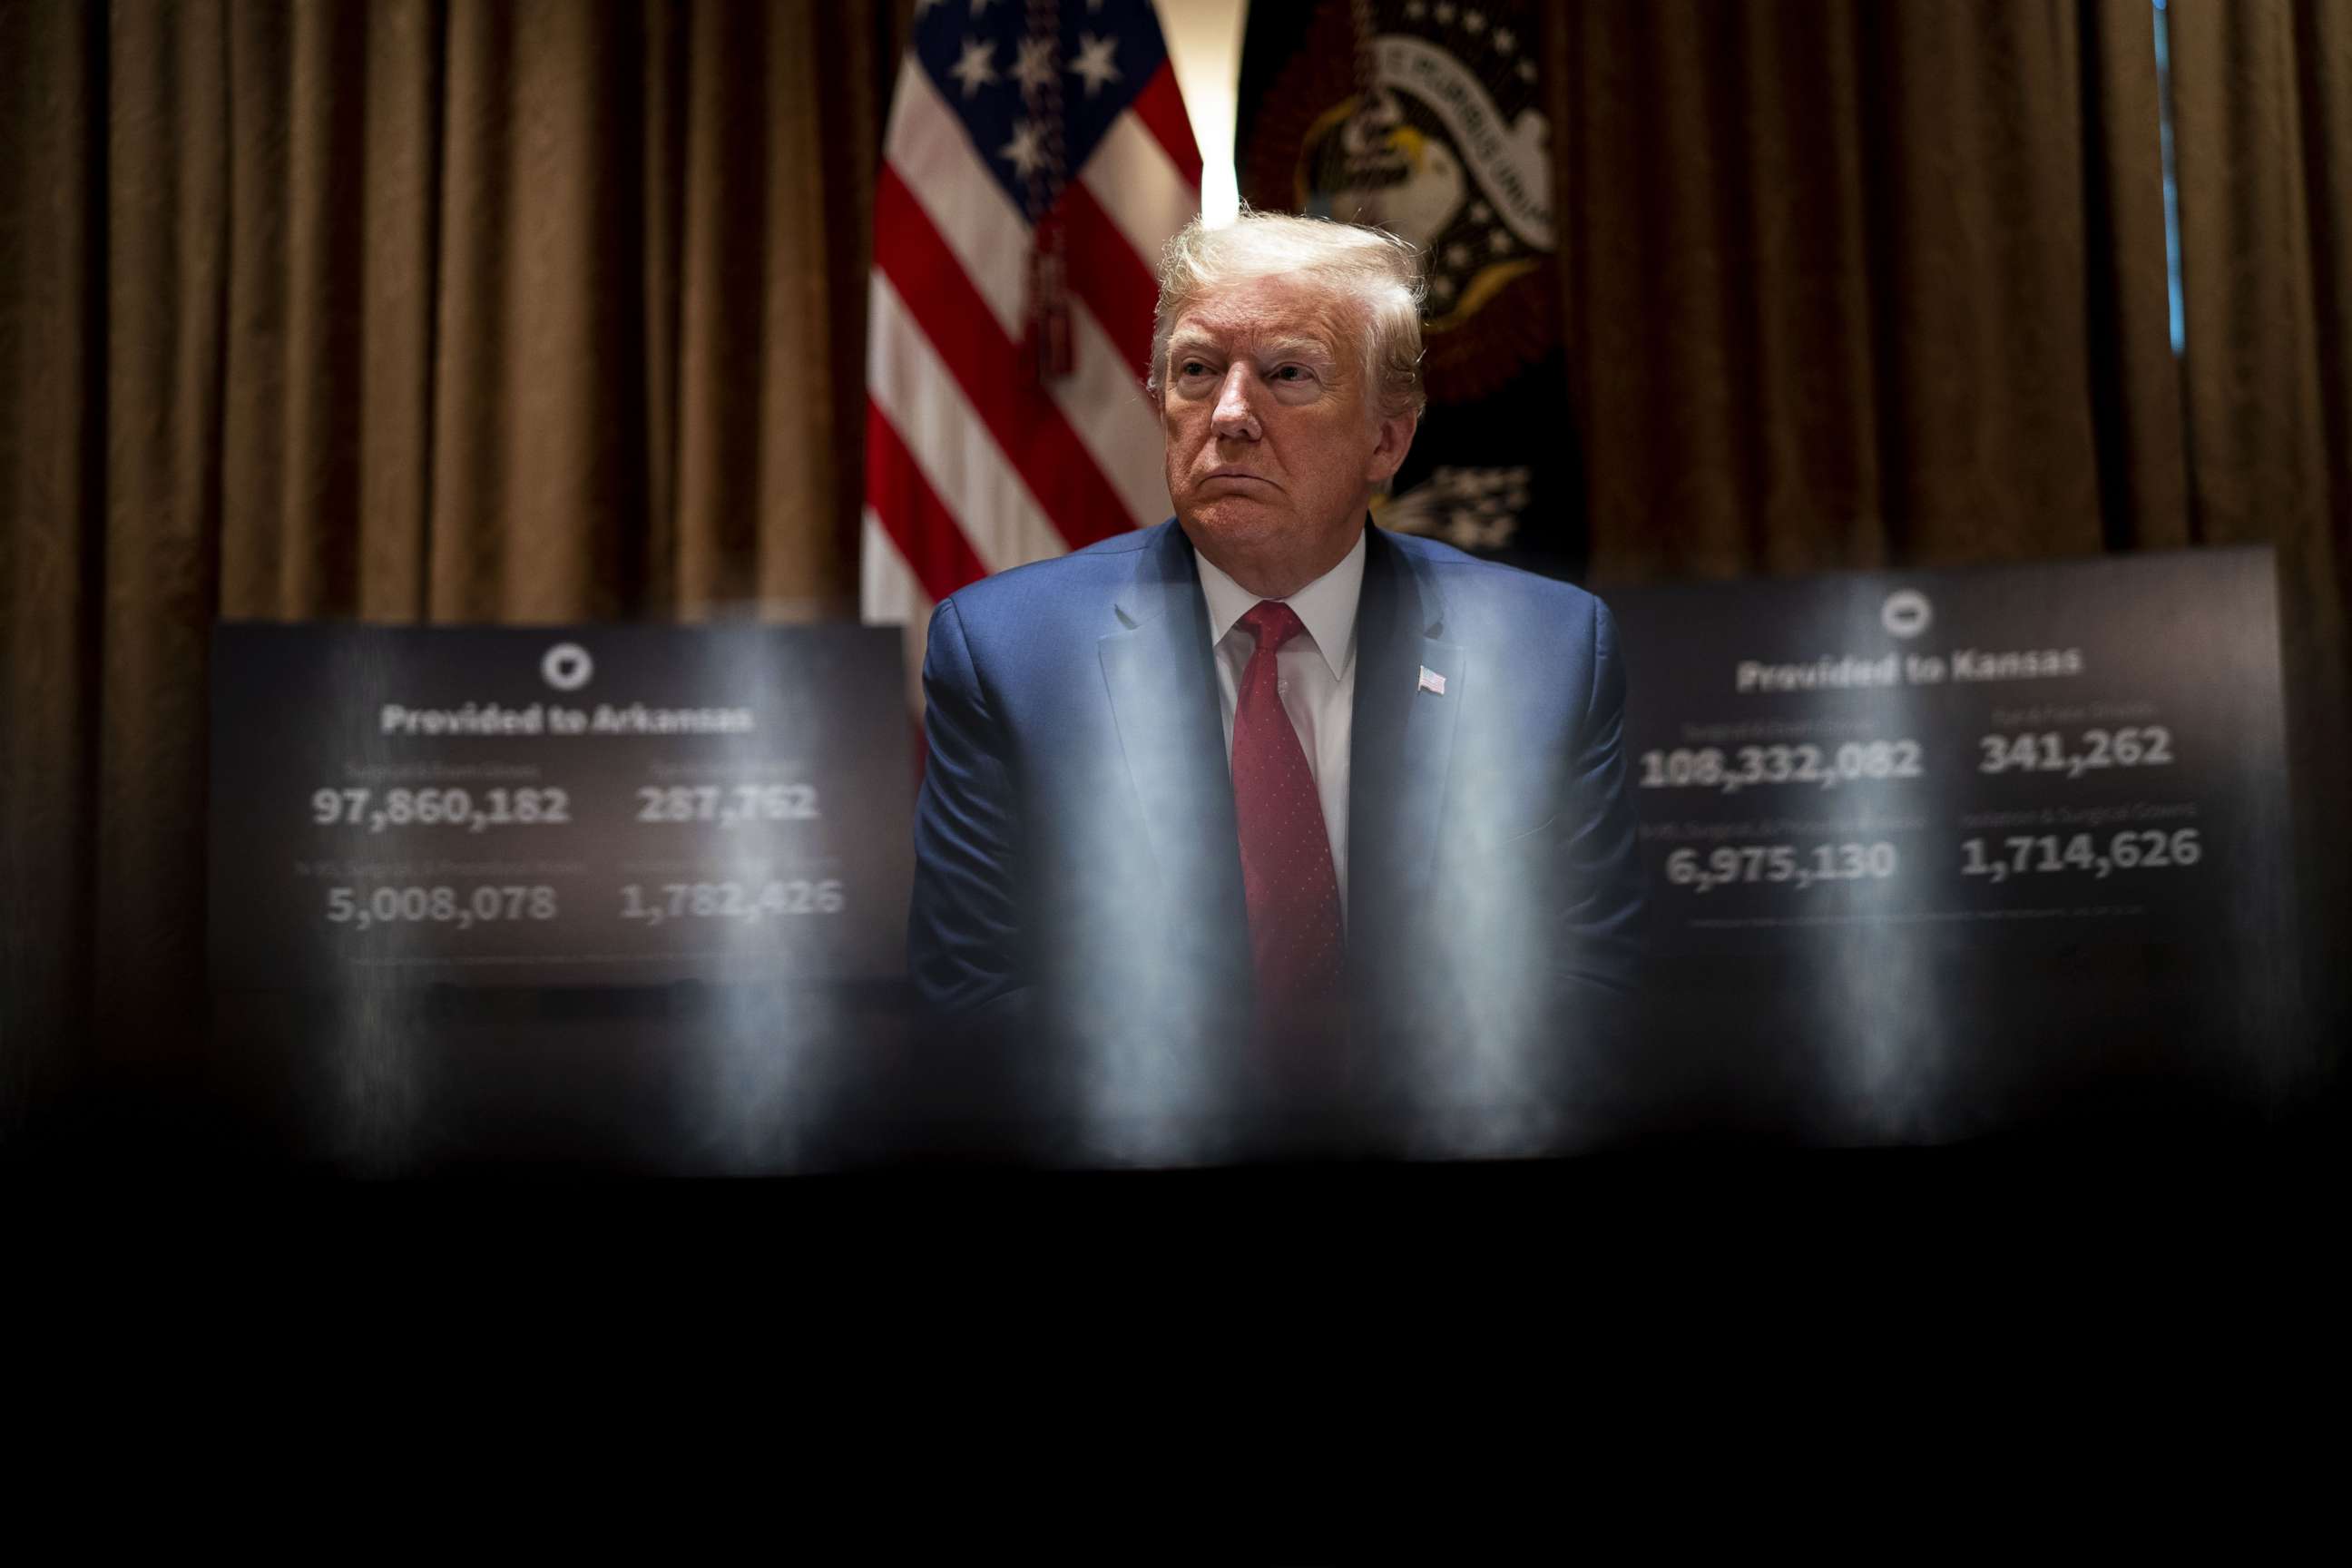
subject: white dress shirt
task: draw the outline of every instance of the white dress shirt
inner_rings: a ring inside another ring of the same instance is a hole
[[[1343,921],[1348,905],[1348,816],[1357,616],[1367,546],[1360,533],[1349,552],[1333,568],[1286,599],[1306,629],[1277,652],[1277,689],[1313,774],[1328,834]],[[1216,660],[1225,743],[1230,765],[1239,683],[1256,646],[1254,636],[1235,623],[1261,601],[1207,559],[1196,554]]]

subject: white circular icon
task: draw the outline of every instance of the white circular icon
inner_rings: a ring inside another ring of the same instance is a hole
[[[543,679],[551,687],[562,691],[573,691],[586,685],[593,674],[593,662],[588,652],[577,644],[564,643],[551,647],[542,658],[541,670]]]
[[[1890,634],[1904,638],[1915,637],[1927,629],[1933,620],[1932,607],[1925,595],[1916,590],[1903,589],[1891,594],[1884,603],[1881,614],[1882,624]]]

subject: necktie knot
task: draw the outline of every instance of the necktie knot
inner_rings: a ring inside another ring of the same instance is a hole
[[[1262,601],[1240,617],[1238,624],[1251,632],[1255,641],[1256,651],[1262,654],[1277,652],[1287,643],[1305,630],[1303,623],[1288,604],[1276,601]]]

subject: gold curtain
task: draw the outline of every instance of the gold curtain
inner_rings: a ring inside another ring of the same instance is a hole
[[[1567,11],[1549,43],[1562,89],[1556,104],[1573,399],[1587,443],[1592,570],[1599,582],[1991,561],[2207,543],[2271,542],[2279,556],[2304,921],[2323,1042],[2342,1030],[2352,954],[2347,620],[2352,584],[2352,0],[2170,0],[2169,19],[2187,334],[2181,356],[2170,345],[2156,12],[2149,0],[1977,0],[1968,5],[1722,0],[1599,1]]]
[[[1593,570],[1603,580],[2084,553],[2113,542],[2184,542],[2179,395],[2170,380],[2157,81],[2147,0],[1883,5],[1864,0],[1759,5],[1730,0],[1577,6],[1564,30],[1561,160],[1576,404],[1587,438]]]
[[[93,1040],[113,1063],[151,1070],[190,1047],[202,995],[206,639],[215,618],[354,616],[388,623],[853,613],[865,295],[880,88],[905,27],[890,0],[611,5],[373,0],[366,6],[266,0],[0,2],[0,473],[7,510],[1,540],[0,915],[0,1126],[69,1083]]]
[[[2194,538],[2213,543],[2271,542],[2279,554],[2291,764],[2296,785],[2298,853],[2311,962],[2321,986],[2315,1030],[2336,1066],[2352,1011],[2352,652],[2346,626],[2352,610],[2352,0],[2170,0],[2169,14],[2186,326],[2185,374]]]

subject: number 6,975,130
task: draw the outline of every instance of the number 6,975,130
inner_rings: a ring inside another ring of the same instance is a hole
[[[1667,858],[1665,868],[1669,884],[1703,894],[1719,887],[1734,884],[1778,884],[1801,891],[1823,883],[1886,879],[1895,875],[1900,859],[1894,846],[1886,842],[1824,844],[1802,849],[1789,844],[1723,846],[1704,852],[1689,847],[1674,850]]]

